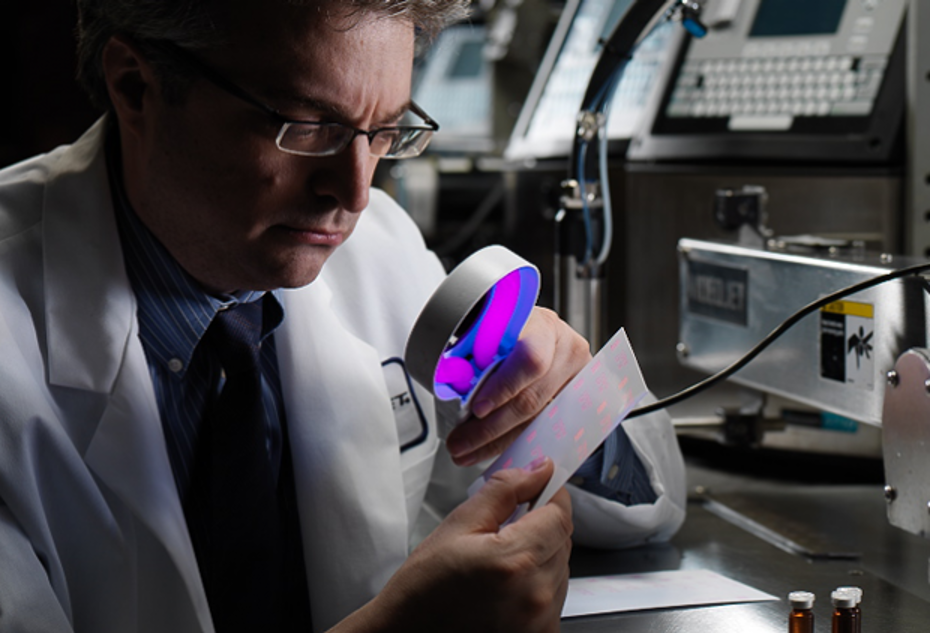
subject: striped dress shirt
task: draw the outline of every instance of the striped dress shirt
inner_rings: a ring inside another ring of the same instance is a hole
[[[123,190],[118,165],[109,157],[118,156],[118,152],[107,152],[112,194],[128,276],[136,297],[139,332],[153,384],[175,481],[183,503],[190,485],[196,445],[206,410],[222,389],[223,375],[219,360],[204,346],[198,345],[217,312],[231,307],[240,302],[262,301],[266,302],[261,345],[261,377],[266,435],[266,446],[277,474],[280,467],[285,416],[273,333],[284,319],[284,311],[277,292],[246,291],[219,297],[208,294],[177,262],[140,220],[130,206]]]

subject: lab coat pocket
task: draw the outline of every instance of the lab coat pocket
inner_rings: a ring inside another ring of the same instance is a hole
[[[433,463],[438,444],[438,439],[432,419],[432,400],[429,394],[414,384],[406,371],[403,360],[397,357],[393,357],[381,362],[397,429],[408,521],[408,525],[412,526],[420,510],[433,468]]]
[[[426,442],[429,436],[429,423],[411,379],[407,371],[403,360],[398,357],[392,357],[382,362],[382,368],[396,424],[400,451],[405,453]]]

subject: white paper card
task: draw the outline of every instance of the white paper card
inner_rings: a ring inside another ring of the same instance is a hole
[[[568,592],[562,612],[562,617],[567,617],[614,612],[702,605],[725,604],[779,600],[774,596],[708,570],[674,570],[648,573],[578,578],[570,579]]]
[[[555,466],[555,471],[550,481],[535,502],[535,506],[546,504],[648,392],[637,362],[624,330],[620,329],[582,370],[533,421],[502,455],[495,461],[469,489],[469,495],[474,494],[497,470],[525,467],[533,461],[544,456],[551,458]],[[508,522],[514,521],[530,509],[524,506]]]

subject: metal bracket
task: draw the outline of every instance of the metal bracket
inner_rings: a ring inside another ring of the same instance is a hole
[[[595,139],[600,129],[605,125],[606,119],[605,114],[588,111],[582,111],[578,113],[576,136],[586,142],[590,142]]]
[[[882,418],[882,439],[886,485],[885,492],[888,519],[891,524],[912,533],[926,537],[930,536],[930,462],[927,457],[927,449],[930,445],[930,350],[913,347],[898,359],[894,369],[888,373]]]

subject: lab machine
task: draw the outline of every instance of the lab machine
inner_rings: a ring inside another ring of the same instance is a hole
[[[741,304],[751,311],[775,307],[778,315],[839,287],[843,258],[862,262],[863,275],[885,271],[901,263],[880,262],[880,255],[905,253],[907,168],[905,124],[906,52],[906,0],[801,2],[794,0],[723,1],[706,3],[705,18],[710,30],[705,38],[683,37],[627,153],[624,208],[624,244],[608,271],[612,292],[607,303],[609,319],[622,319],[647,350],[644,371],[658,378],[657,391],[670,394],[703,378],[715,361],[765,335],[775,320],[736,325],[740,317],[712,305]],[[791,372],[769,352],[735,376],[736,383],[677,407],[681,422],[726,424],[728,415],[755,411],[779,433],[747,432],[742,441],[797,450],[879,457],[882,448],[874,403],[868,423],[852,399],[839,395],[830,406],[808,395],[834,386],[807,381],[819,373],[821,339],[806,340],[808,358],[792,358]],[[758,192],[750,205],[763,207],[765,218],[752,239],[744,225],[716,212],[745,199],[746,190]],[[746,248],[746,258],[731,268],[719,268],[702,242],[718,241]],[[795,279],[803,267],[780,266],[796,257],[823,258],[824,266]],[[766,363],[779,365],[772,379],[792,377],[798,381],[790,390],[757,374]],[[712,297],[718,288],[744,290],[747,295]],[[769,274],[767,284],[741,283],[743,274],[752,279]],[[697,287],[706,295],[704,305],[694,299]],[[680,244],[682,237],[698,242]],[[698,332],[705,322],[713,327]]]
[[[927,461],[930,371],[927,335],[930,180],[927,70],[930,11],[925,3],[857,0],[801,4],[787,0],[708,1],[703,10],[709,33],[702,39],[674,32],[628,143],[606,132],[606,170],[576,178],[578,151],[565,149],[584,126],[585,112],[556,134],[554,122],[530,152],[534,113],[522,117],[521,137],[513,141],[515,199],[540,205],[540,182],[548,187],[550,241],[539,249],[552,252],[557,216],[570,211],[565,203],[584,199],[594,220],[603,209],[604,181],[613,192],[613,241],[599,292],[587,297],[588,311],[605,310],[605,332],[626,326],[651,388],[662,398],[730,369],[729,380],[670,407],[682,437],[724,441],[729,453],[712,453],[712,465],[690,454],[689,477],[694,489],[676,566],[707,565],[782,593],[807,585],[829,597],[829,586],[860,585],[873,598],[870,629],[924,629],[929,597],[927,536],[930,525]],[[769,627],[782,609],[730,607],[719,622],[711,612],[615,618],[633,629],[671,629],[688,617],[691,630],[731,624],[736,629]],[[603,574],[602,555],[585,560],[575,568]],[[538,108],[556,74],[552,72],[527,107]],[[538,179],[541,165],[552,167],[552,179]],[[618,566],[644,565],[631,556]]]
[[[919,0],[709,0],[697,3],[707,35],[672,31],[650,76],[652,84],[625,142],[609,131],[612,111],[587,106],[598,85],[590,81],[579,91],[578,110],[557,133],[555,120],[536,130],[531,123],[559,112],[553,96],[570,83],[551,69],[534,88],[508,153],[513,161],[512,185],[520,218],[527,218],[547,187],[549,242],[537,247],[554,277],[572,274],[589,295],[562,314],[588,334],[600,318],[606,334],[625,326],[651,390],[668,405],[682,440],[697,439],[727,451],[690,454],[691,513],[679,538],[682,567],[708,565],[784,595],[808,584],[823,594],[825,586],[860,585],[878,603],[871,629],[926,629],[930,524],[927,463],[930,369],[927,335],[930,178],[928,91],[930,7]],[[726,608],[689,629],[771,629],[776,610]],[[560,217],[576,217],[584,248],[567,267],[556,244]],[[687,614],[619,619],[632,629],[674,629]],[[566,48],[576,23],[566,20],[557,48],[551,48],[550,69],[582,48]],[[590,50],[609,48],[590,25],[584,33]],[[622,66],[627,49],[618,48],[590,63],[593,69],[612,53]],[[600,252],[610,235],[609,255],[589,268],[591,254]],[[552,180],[538,177],[541,164],[552,168]],[[538,212],[526,225],[541,226]],[[714,385],[699,394],[693,385]]]
[[[752,160],[764,163],[847,164],[887,164],[900,161],[903,155],[901,131],[904,116],[905,38],[902,28],[907,0],[858,1],[822,0],[813,3],[802,0],[722,0],[708,6],[708,19],[712,29],[707,38],[685,40],[648,123],[630,146],[629,159],[636,161],[665,160],[678,162]]]

